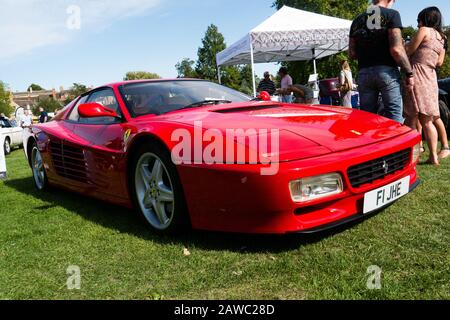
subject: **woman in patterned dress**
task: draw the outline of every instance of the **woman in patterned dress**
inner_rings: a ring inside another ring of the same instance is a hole
[[[413,86],[406,89],[405,106],[406,124],[412,128],[417,130],[417,122],[419,121],[423,128],[430,151],[430,157],[427,164],[439,165],[439,157],[437,152],[438,138],[438,133],[434,123],[440,117],[439,104],[439,100],[436,68],[443,65],[446,53],[444,47],[445,47],[446,39],[442,29],[442,15],[438,8],[434,7],[424,9],[418,16],[419,32],[406,47],[407,52],[410,57],[414,72],[415,78]]]

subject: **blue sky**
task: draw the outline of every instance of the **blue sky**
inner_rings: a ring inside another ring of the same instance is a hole
[[[46,88],[69,87],[72,83],[77,82],[95,86],[110,82],[121,80],[127,71],[140,70],[155,72],[164,77],[176,77],[175,64],[186,56],[195,60],[198,47],[208,25],[214,23],[224,35],[228,45],[239,39],[273,13],[272,0],[129,0],[124,1],[108,0],[0,0],[0,37],[2,44],[0,51],[0,79],[8,84],[13,91],[23,91],[32,83],[37,83]],[[424,1],[397,0],[394,8],[401,12],[405,25],[415,25],[418,12],[425,7],[435,5],[441,8],[446,22],[450,24],[450,2],[446,0]],[[72,5],[77,5],[81,10],[81,29],[69,30],[65,24],[71,15],[66,10]],[[266,69],[274,71],[277,65],[258,65],[256,69],[259,74]]]

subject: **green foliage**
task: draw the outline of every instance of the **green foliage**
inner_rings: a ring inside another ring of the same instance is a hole
[[[181,62],[177,63],[175,67],[178,73],[178,77],[181,78],[197,78],[197,74],[193,66],[195,65],[195,61],[188,58],[184,58]]]
[[[439,78],[441,79],[450,78],[450,58],[447,51],[447,55],[444,62],[444,65],[439,69],[438,74]],[[450,26],[448,26],[444,28],[444,32],[448,40],[450,37]]]
[[[345,19],[353,20],[357,14],[361,13],[367,8],[368,4],[368,0],[339,1],[335,0],[276,0],[273,6],[279,9],[285,5],[303,10]]]
[[[217,76],[218,72],[217,68],[216,57],[217,53],[223,51],[226,47],[224,37],[218,30],[217,26],[212,24],[208,27],[204,37],[202,40],[202,46],[198,50],[198,58],[196,66],[196,72],[199,76],[201,78],[214,81],[217,80]]]
[[[450,57],[447,55],[445,59],[444,64],[438,71],[438,75],[439,79],[443,79],[450,78]]]
[[[10,97],[10,93],[7,89],[7,85],[4,82],[0,81],[0,113],[3,113],[8,116],[14,111],[12,104],[11,106]]]
[[[340,18],[352,20],[359,14],[365,11],[368,4],[367,0],[344,1],[328,0],[276,0],[274,6],[278,9],[285,5],[303,10]],[[340,62],[344,59],[348,59],[348,52],[344,52],[337,55],[326,57],[317,61],[317,68],[320,79],[333,78],[338,76],[340,71]],[[308,79],[309,75],[313,73],[313,65],[312,61],[302,61],[296,62],[283,63],[284,66],[288,67],[291,76],[292,76],[295,83],[306,83]],[[356,62],[350,60],[351,68],[355,71],[357,66]]]
[[[69,89],[68,97],[65,102],[65,104],[68,104],[76,98],[81,95],[89,91],[88,87],[82,84],[76,83],[75,82],[70,90]]]
[[[215,25],[210,25],[207,30],[202,41],[202,45],[198,50],[198,58],[196,62],[187,58],[184,59],[175,66],[179,77],[194,78],[199,78],[215,82],[218,82],[218,72],[216,60],[216,55],[218,53],[226,48],[225,40],[223,36]],[[222,84],[229,87],[247,94],[251,94],[253,91],[252,87],[251,70],[250,66],[230,66],[221,68],[221,76]],[[195,70],[193,67],[195,63]]]
[[[403,32],[403,38],[405,39],[409,38],[407,37],[413,38],[413,36],[417,33],[417,29],[411,26],[404,28],[402,34]]]
[[[157,79],[161,79],[161,78],[158,74],[149,72],[141,71],[135,71],[131,72],[127,72],[124,78],[124,81],[133,80],[146,80]]]
[[[30,89],[30,88],[34,91],[41,91],[45,90],[44,88],[37,84],[34,84],[34,83],[30,85],[27,90],[28,92]]]
[[[61,108],[62,107],[60,103],[56,100],[50,97],[47,97],[39,99],[38,103],[34,106],[33,110],[33,114],[39,114],[39,108],[42,107],[45,111],[49,112],[53,112],[56,110]]]
[[[222,68],[221,73],[221,78],[222,84],[226,86],[236,90],[240,90],[242,83],[240,68],[236,66],[228,66],[230,67],[226,67]]]
[[[240,68],[240,74],[241,82],[239,90],[240,91],[246,94],[251,95],[253,94],[252,72],[250,65],[245,65]],[[259,81],[258,77],[254,80],[256,81],[256,85],[258,85]]]

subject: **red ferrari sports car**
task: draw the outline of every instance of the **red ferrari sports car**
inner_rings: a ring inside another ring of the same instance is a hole
[[[23,143],[37,189],[43,190],[51,185],[126,207],[135,208],[156,232],[171,233],[187,227],[204,230],[246,233],[266,233],[275,234],[316,232],[376,213],[413,190],[420,183],[416,172],[421,136],[409,128],[384,118],[360,111],[337,107],[287,104],[252,99],[234,90],[207,81],[188,79],[122,82],[99,87],[79,97],[58,114],[51,122],[32,126]],[[234,159],[233,155],[243,151],[249,153],[259,146],[262,151],[255,157]],[[243,138],[228,133],[244,132]]]

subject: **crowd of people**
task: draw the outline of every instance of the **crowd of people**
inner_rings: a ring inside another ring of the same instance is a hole
[[[353,21],[350,32],[349,57],[358,62],[358,69],[357,85],[353,79],[353,74],[348,60],[341,61],[341,71],[339,77],[339,90],[343,107],[352,107],[352,95],[358,90],[361,110],[381,115],[406,125],[424,134],[430,153],[427,164],[438,166],[441,159],[450,157],[450,150],[446,130],[443,122],[440,118],[438,81],[436,69],[442,66],[448,49],[448,42],[443,30],[442,14],[437,7],[430,7],[423,10],[418,14],[418,32],[408,43],[403,39],[402,32],[403,27],[400,13],[392,8],[396,0],[373,0],[374,10],[362,13]],[[309,86],[295,85],[285,66],[278,73],[280,85],[278,90],[268,71],[258,86],[258,92],[267,91],[272,95],[277,94],[281,96],[281,102],[312,103],[315,93]],[[369,23],[373,14],[379,14],[378,24]],[[439,139],[441,143],[440,153],[438,151]]]
[[[22,128],[26,128],[30,127],[33,123],[33,115],[31,111],[29,109],[25,109],[24,114],[20,117],[20,121],[19,124]],[[45,123],[49,121],[50,119],[48,112],[46,112],[44,108],[40,107],[39,108],[39,114],[38,123]]]
[[[293,83],[293,80],[288,71],[287,67],[281,67],[278,74],[280,81],[280,87],[278,89],[269,72],[264,72],[264,78],[260,82],[257,89],[258,92],[266,91],[271,95],[279,95],[281,98],[281,102],[286,103],[294,103],[309,104],[313,103],[314,99],[314,92],[312,88],[306,85],[296,84]]]

